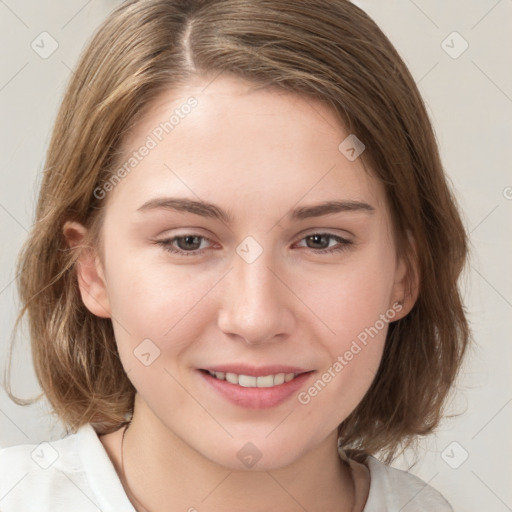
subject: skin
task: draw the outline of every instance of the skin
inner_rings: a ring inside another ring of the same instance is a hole
[[[100,437],[128,492],[149,510],[165,510],[170,502],[175,510],[233,511],[238,510],[362,510],[368,494],[370,476],[365,465],[352,463],[349,469],[340,460],[336,451],[337,426],[354,410],[371,384],[381,360],[387,325],[308,403],[302,405],[295,395],[275,407],[253,411],[233,404],[207,386],[196,370],[217,364],[242,362],[258,366],[281,363],[316,370],[300,390],[306,390],[348,349],[357,336],[400,300],[403,306],[394,321],[410,312],[416,297],[406,294],[406,266],[396,253],[390,216],[382,184],[364,169],[361,157],[350,162],[337,146],[349,135],[332,110],[315,100],[287,92],[258,88],[238,78],[222,75],[213,81],[200,78],[179,90],[167,90],[129,134],[122,147],[126,159],[145,142],[147,136],[192,95],[199,103],[108,195],[103,231],[104,251],[83,251],[76,271],[83,301],[91,313],[112,320],[121,361],[137,392],[133,419],[124,439],[125,481],[120,468],[121,431]],[[230,212],[234,219],[231,225],[210,217],[164,209],[137,211],[144,202],[162,195],[207,200]],[[343,212],[290,222],[286,215],[294,207],[311,205],[329,200],[349,200],[369,203],[375,210]],[[173,241],[173,247],[196,252],[192,257],[173,254],[153,242],[189,234],[205,237],[200,244]],[[252,236],[264,252],[250,264],[236,253],[236,248],[247,236]],[[133,353],[143,339],[151,339],[161,354],[147,367]],[[251,469],[244,466],[236,454],[248,441],[255,445],[263,457]],[[313,241],[306,236],[326,231],[354,242],[338,252],[319,254],[314,249],[339,247],[339,240],[328,237]],[[77,246],[87,231],[79,223],[67,222],[63,230],[70,246]]]

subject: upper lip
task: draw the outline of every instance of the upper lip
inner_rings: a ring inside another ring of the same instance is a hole
[[[240,375],[256,376],[254,377],[273,375],[281,373],[287,374],[292,373],[301,374],[312,370],[286,365],[275,365],[261,366],[257,367],[245,364],[232,364],[226,364],[213,366],[203,369],[213,372],[217,372],[232,373]]]

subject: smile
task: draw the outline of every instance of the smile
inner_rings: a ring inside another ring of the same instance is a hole
[[[208,389],[218,396],[236,406],[248,409],[265,409],[274,407],[290,399],[300,391],[313,376],[317,372],[304,370],[299,368],[278,366],[274,368],[270,367],[257,369],[242,365],[228,365],[233,368],[227,368],[222,368],[203,369],[198,372]],[[254,372],[260,375],[247,375]],[[240,372],[235,374],[236,368]]]
[[[244,387],[248,388],[253,387],[262,388],[266,388],[278,386],[290,381],[299,375],[298,373],[280,373],[272,375],[260,376],[252,376],[241,374],[237,374],[229,372],[213,372],[208,370],[208,373],[214,378]]]

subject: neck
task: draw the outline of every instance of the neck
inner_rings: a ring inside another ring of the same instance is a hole
[[[340,460],[337,451],[337,437],[335,432],[316,448],[310,451],[289,465],[276,469],[259,471],[253,470],[242,471],[229,469],[206,458],[175,435],[156,418],[139,409],[148,406],[139,404],[136,408],[130,426],[120,438],[120,458],[125,471],[119,466],[122,481],[128,496],[138,512],[158,512],[167,510],[172,502],[172,510],[200,510],[206,508],[212,512],[228,512],[243,509],[249,512],[260,510],[315,511],[326,510],[352,511],[355,497],[354,484],[349,466]]]

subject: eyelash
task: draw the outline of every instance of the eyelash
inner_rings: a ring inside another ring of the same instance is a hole
[[[206,249],[189,251],[184,251],[176,248],[172,245],[175,240],[190,237],[194,237],[210,241],[209,239],[201,235],[191,233],[178,236],[163,240],[156,240],[154,243],[163,247],[167,251],[171,253],[186,256],[196,256],[202,254]],[[339,246],[329,249],[309,249],[316,254],[331,254],[347,250],[348,246],[353,245],[352,241],[330,233],[319,232],[309,234],[298,240],[298,242],[314,236],[327,237],[331,239],[334,239],[339,242]]]

